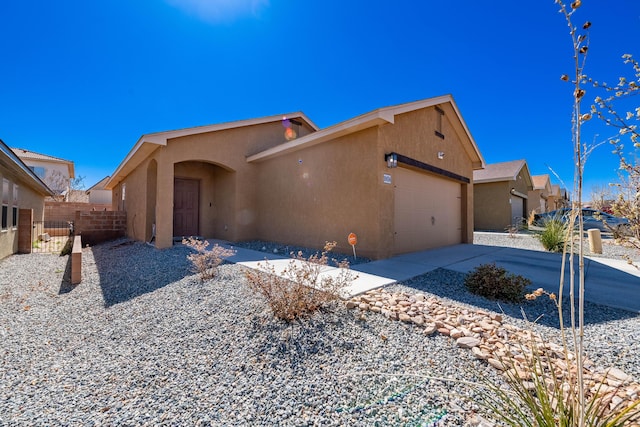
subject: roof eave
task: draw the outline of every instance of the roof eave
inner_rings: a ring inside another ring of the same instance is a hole
[[[258,162],[267,160],[284,154],[293,152],[322,143],[323,142],[363,130],[372,127],[387,123],[394,123],[394,115],[382,110],[377,110],[373,112],[366,114],[305,136],[289,142],[279,145],[247,157],[247,162]]]
[[[55,194],[17,155],[17,154],[0,139],[0,154],[1,154],[8,158],[9,162],[8,168],[18,175],[23,177],[23,179],[30,180],[33,185],[32,188],[45,196],[54,196]]]
[[[289,114],[269,116],[260,118],[243,120],[210,125],[187,128],[177,130],[160,132],[142,135],[140,138],[115,171],[105,185],[105,189],[112,190],[120,182],[155,150],[160,146],[166,146],[169,139],[179,138],[180,137],[243,127],[268,123],[280,120],[284,117],[293,118],[302,118],[315,132],[320,128],[302,112],[294,112]]]

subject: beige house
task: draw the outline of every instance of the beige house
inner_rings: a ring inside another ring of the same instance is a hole
[[[532,176],[533,189],[529,191],[529,201],[530,199],[529,211],[533,211],[538,214],[547,212],[555,209],[555,205],[553,202],[552,187],[550,182],[550,178],[548,174],[541,175]]]
[[[485,169],[474,171],[474,229],[479,230],[503,231],[512,226],[520,226],[526,219],[528,208],[528,193],[532,188],[532,181],[526,160],[511,161],[486,165]]]
[[[88,196],[88,202],[96,204],[112,204],[112,194],[111,190],[104,189],[106,184],[109,180],[111,176],[107,176],[101,180],[88,189],[86,193]]]
[[[562,188],[556,184],[551,184],[551,192],[547,200],[547,206],[549,211],[559,209],[570,206],[568,194],[567,190]]]
[[[127,211],[127,235],[135,239],[150,241],[155,228],[155,245],[160,248],[171,246],[176,237],[195,235],[232,241],[242,241],[258,239],[317,248],[332,240],[338,241],[338,251],[351,252],[346,237],[353,231],[358,237],[357,252],[363,256],[379,258],[422,249],[473,241],[473,171],[483,167],[483,159],[452,97],[448,95],[376,110],[321,130],[303,112],[144,135],[143,134],[104,187],[113,191],[113,209]]]
[[[1,212],[0,235],[0,259],[18,252],[30,252],[32,239],[32,221],[44,221],[44,198],[54,194],[38,176],[0,139],[0,190]]]
[[[11,148],[16,154],[47,186],[53,190],[56,196],[64,196],[67,200],[70,195],[70,180],[75,178],[74,167],[74,162],[20,148]]]

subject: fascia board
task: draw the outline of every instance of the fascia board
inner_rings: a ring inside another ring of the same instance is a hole
[[[267,160],[283,154],[293,152],[316,145],[329,140],[333,139],[375,126],[387,123],[393,123],[393,118],[394,114],[380,110],[366,114],[305,136],[300,138],[271,148],[256,154],[247,157],[247,162],[257,162]]]

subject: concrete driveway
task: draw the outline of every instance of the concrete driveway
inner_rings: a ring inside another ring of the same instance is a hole
[[[530,250],[473,244],[461,244],[435,249],[407,254],[363,264],[354,265],[351,269],[359,273],[357,279],[353,281],[348,292],[352,296],[380,287],[407,280],[440,268],[466,273],[482,264],[493,263],[504,268],[511,273],[521,275],[531,280],[534,288],[542,287],[549,292],[558,292],[562,259],[561,254]],[[607,306],[640,313],[640,270],[624,261],[595,257],[585,257],[585,300]],[[289,258],[273,254],[233,247],[238,252],[226,260],[253,268],[263,267],[266,258],[279,274],[290,262]],[[569,296],[569,269],[568,264],[565,269],[565,295]],[[322,274],[331,275],[337,274],[337,268],[325,267]],[[230,248],[229,243],[216,240],[210,241]],[[574,259],[577,277],[578,261],[577,255]]]
[[[459,272],[467,273],[482,264],[493,263],[504,268],[509,272],[529,278],[535,288],[541,287],[550,292],[558,292],[562,260],[562,254],[530,250],[472,244],[462,244],[402,255],[387,259],[354,266],[353,269],[397,281],[403,281],[438,268],[443,268]],[[640,313],[640,270],[622,260],[616,260],[597,257],[585,257],[585,300],[595,303]],[[565,295],[569,295],[569,265],[565,266]],[[574,256],[574,261],[577,277],[578,257]]]

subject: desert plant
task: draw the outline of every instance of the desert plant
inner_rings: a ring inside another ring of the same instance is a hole
[[[464,284],[469,291],[487,298],[501,300],[509,302],[520,302],[524,297],[524,289],[532,282],[528,279],[519,275],[509,274],[505,269],[494,264],[484,264],[477,267],[470,273],[466,276]]]
[[[528,215],[526,221],[527,225],[529,228],[533,226],[535,222],[536,216],[536,212],[535,210],[531,210]]]
[[[620,384],[612,389],[606,383],[606,375],[599,379],[592,376],[585,380],[589,390],[584,401],[584,409],[581,409],[580,391],[577,387],[574,374],[567,366],[574,357],[566,348],[547,342],[533,330],[533,325],[529,324],[530,328],[525,335],[515,335],[511,337],[505,348],[504,356],[500,357],[497,364],[503,368],[503,377],[508,387],[486,380],[479,385],[475,385],[481,404],[490,411],[493,417],[506,425],[515,426],[547,427],[580,425],[598,427],[622,426],[631,421],[636,422],[640,414],[640,401],[630,402],[615,396],[625,393]],[[534,299],[544,293],[540,288],[533,294],[529,294],[527,299]],[[583,423],[578,422],[580,414],[583,414]],[[555,294],[549,294],[552,300],[556,301]]]
[[[214,244],[212,248],[208,251],[209,242],[205,240],[201,240],[194,237],[182,239],[182,243],[191,248],[196,253],[190,253],[187,257],[192,264],[194,272],[198,273],[202,281],[213,278],[217,272],[217,267],[223,262],[225,258],[235,255],[236,251]]]
[[[547,251],[556,252],[562,252],[568,237],[569,230],[562,220],[558,218],[551,218],[553,219],[546,220],[543,225],[543,231],[536,235],[536,236]]]
[[[258,265],[261,270],[249,270],[246,274],[248,284],[251,289],[263,295],[272,311],[277,318],[287,321],[291,321],[309,315],[325,306],[330,302],[340,299],[344,294],[347,286],[357,277],[351,272],[347,261],[337,262],[339,270],[337,275],[321,275],[329,263],[329,253],[336,247],[336,242],[327,242],[321,254],[315,254],[305,259],[301,252],[296,253],[281,273],[277,272],[275,266],[267,261]]]

